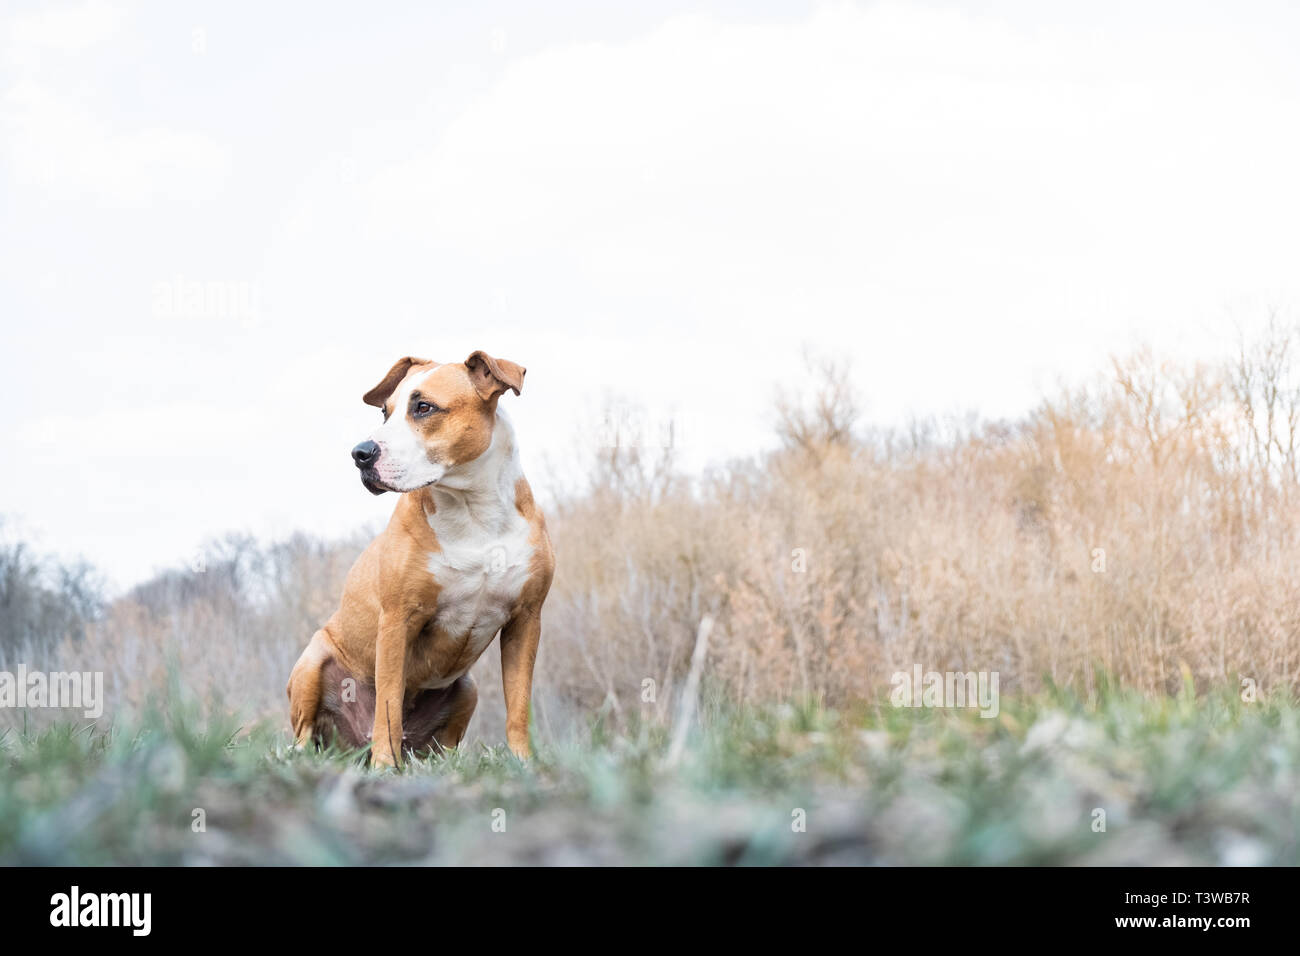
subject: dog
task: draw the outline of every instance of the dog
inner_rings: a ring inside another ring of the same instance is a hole
[[[369,747],[373,767],[395,766],[408,754],[424,754],[459,745],[478,701],[470,668],[499,633],[508,747],[520,758],[530,757],[528,725],[534,665],[541,631],[541,611],[556,565],[545,522],[520,467],[513,428],[497,401],[507,390],[520,395],[526,368],[476,350],[462,363],[444,364],[410,356],[399,359],[362,401],[383,411],[383,424],[351,450],[363,487],[375,494],[401,494],[386,529],[372,541],[348,573],[339,609],[313,636],[294,667],[286,687],[296,746],[321,745],[336,739],[352,747]]]

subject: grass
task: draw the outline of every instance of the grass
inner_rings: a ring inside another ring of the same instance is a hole
[[[412,762],[400,772],[371,773],[356,752],[295,753],[282,731],[174,712],[104,733],[68,725],[0,737],[0,862],[8,864],[684,864],[1300,864],[1300,707],[1281,699],[1247,704],[1227,695],[1152,699],[1124,692],[1103,692],[1088,702],[1054,689],[1029,700],[1005,700],[999,717],[985,720],[967,711],[882,708],[837,713],[812,705],[756,709],[708,708],[681,764],[666,770],[667,733],[657,724],[615,734],[595,719],[582,739],[540,748],[535,760],[523,764],[503,748],[467,747],[451,755]],[[1106,832],[1093,831],[1096,809],[1105,810]]]

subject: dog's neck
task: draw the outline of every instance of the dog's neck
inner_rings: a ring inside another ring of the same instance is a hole
[[[515,486],[522,474],[512,425],[503,411],[496,410],[491,444],[484,453],[471,461],[452,468],[435,484],[423,490],[432,506],[425,509],[431,523],[440,526],[467,524],[498,531],[517,518]]]

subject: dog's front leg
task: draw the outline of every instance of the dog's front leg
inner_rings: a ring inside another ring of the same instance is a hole
[[[372,731],[371,766],[375,768],[395,766],[400,759],[403,730],[402,715],[405,694],[405,663],[409,625],[409,619],[404,613],[381,612],[375,654],[375,674],[376,696],[374,722]]]
[[[524,613],[510,621],[502,631],[500,641],[503,685],[507,715],[507,743],[513,753],[521,758],[528,758],[530,754],[528,727],[533,673],[540,635],[540,613],[535,610]]]

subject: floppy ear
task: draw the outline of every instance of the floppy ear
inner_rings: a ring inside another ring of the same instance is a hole
[[[380,383],[367,392],[362,398],[365,403],[376,407],[383,408],[386,402],[401,381],[405,378],[411,367],[418,365],[430,364],[430,360],[408,356],[400,359],[395,363]]]
[[[522,366],[507,360],[493,358],[483,351],[474,351],[465,362],[472,383],[479,394],[486,402],[510,389],[517,395],[520,394],[526,369]]]

